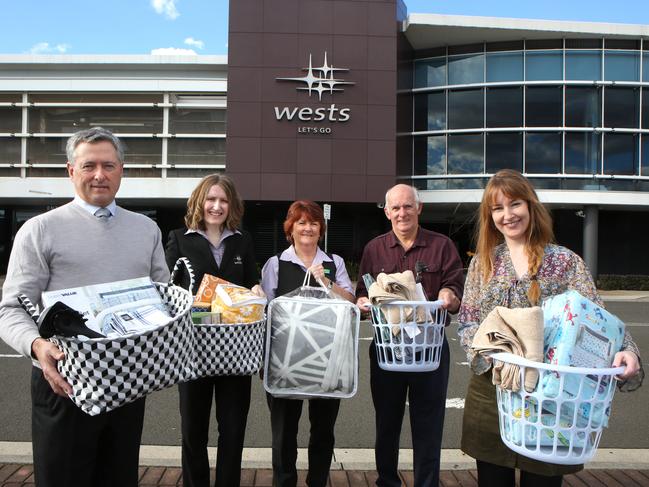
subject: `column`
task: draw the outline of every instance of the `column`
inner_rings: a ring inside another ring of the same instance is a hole
[[[586,264],[592,275],[594,280],[597,280],[598,270],[597,264],[598,256],[598,220],[599,210],[597,206],[592,205],[590,206],[585,206],[584,209],[583,244],[583,257]]]

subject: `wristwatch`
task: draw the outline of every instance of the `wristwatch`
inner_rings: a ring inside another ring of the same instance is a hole
[[[332,289],[334,284],[333,280],[329,279],[329,282],[327,286],[327,289],[331,290]]]

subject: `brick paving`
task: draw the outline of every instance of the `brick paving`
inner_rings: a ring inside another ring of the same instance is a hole
[[[564,486],[569,487],[649,487],[649,470],[607,470],[591,469],[564,477]],[[161,467],[140,467],[139,487],[175,486],[182,485],[181,468]],[[34,487],[33,465],[9,464],[0,464],[0,487]],[[332,470],[330,474],[329,487],[374,487],[377,475],[375,471],[358,471]],[[441,472],[439,484],[443,487],[477,487],[476,470],[446,470]],[[272,471],[268,469],[243,469],[241,479],[241,487],[272,487]],[[413,471],[400,471],[404,487],[414,487]],[[298,471],[298,487],[305,487],[306,471]]]

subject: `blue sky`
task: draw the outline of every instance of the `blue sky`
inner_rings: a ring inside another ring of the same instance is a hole
[[[0,54],[139,54],[166,53],[227,54],[227,26],[228,0],[112,0],[105,2],[93,2],[74,0],[0,0],[2,27],[0,31]],[[644,24],[649,24],[649,4],[636,0],[619,0],[615,2],[596,0],[546,0],[542,1],[514,0],[406,0],[408,11],[466,15]]]

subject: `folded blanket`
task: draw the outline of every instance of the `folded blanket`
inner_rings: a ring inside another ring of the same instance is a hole
[[[380,273],[377,277],[376,282],[372,284],[368,290],[368,296],[373,305],[378,305],[400,300],[411,301],[417,301],[422,299],[417,289],[417,284],[413,273],[410,269],[400,273],[394,273],[390,274]],[[388,323],[393,323],[397,324],[403,321],[412,321],[415,310],[411,307],[387,306],[383,308]],[[426,309],[422,308],[417,308],[416,313],[416,321],[420,323],[426,321]],[[397,336],[400,332],[400,326],[393,326],[392,331],[393,335]]]
[[[543,314],[540,307],[522,308],[511,309],[499,306],[491,311],[479,327],[474,337],[472,348],[477,352],[484,355],[495,351],[510,353],[521,356],[529,360],[539,362],[543,362]],[[519,391],[521,386],[519,366],[499,362],[494,364],[492,376],[494,384],[500,384],[502,388],[514,391]],[[535,389],[538,378],[538,373],[536,369],[526,369],[524,381],[525,390],[530,392]]]

